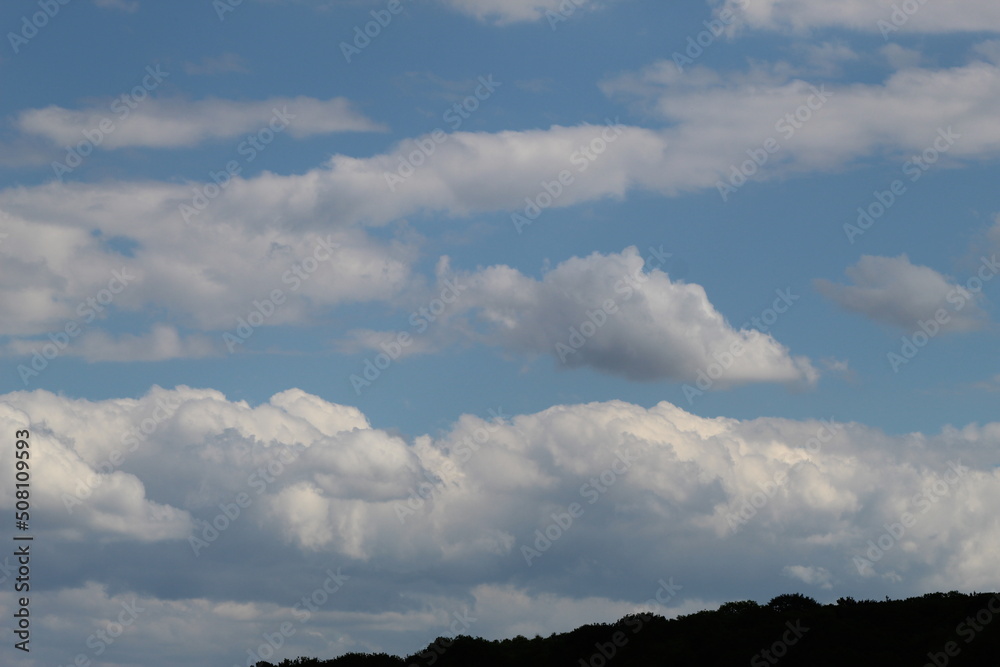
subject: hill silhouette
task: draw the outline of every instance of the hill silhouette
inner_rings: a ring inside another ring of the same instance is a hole
[[[613,623],[588,624],[571,631],[543,637],[489,640],[467,636],[440,637],[422,651],[408,657],[353,653],[326,660],[303,657],[278,663],[258,662],[256,667],[495,667],[514,665],[522,667],[613,667],[666,665],[717,666],[850,666],[1000,667],[1000,593],[962,593],[953,591],[900,600],[875,601],[840,598],[836,603],[824,605],[799,593],[779,595],[763,606],[753,601],[728,602],[715,611],[707,610],[670,619],[651,614],[630,614]]]

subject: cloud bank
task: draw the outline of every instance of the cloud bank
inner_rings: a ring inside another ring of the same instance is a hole
[[[487,636],[554,631],[640,609],[668,576],[685,588],[670,610],[724,601],[734,589],[765,598],[797,581],[819,599],[884,591],[899,596],[943,589],[987,589],[996,584],[992,561],[982,558],[1000,545],[1000,525],[992,509],[1000,499],[1000,478],[993,453],[1000,442],[1000,424],[946,428],[940,433],[891,436],[865,426],[817,420],[702,418],[665,402],[648,409],[619,401],[557,406],[535,414],[507,415],[500,406],[460,417],[446,433],[407,441],[372,426],[360,411],[291,389],[254,408],[209,389],[154,389],[138,399],[77,400],[38,390],[0,396],[0,422],[7,431],[29,427],[36,464],[33,502],[39,553],[61,611],[39,618],[39,635],[59,632],[50,645],[71,656],[93,631],[80,604],[111,611],[133,598],[147,610],[121,642],[122,659],[160,630],[194,618],[205,627],[181,647],[174,640],[151,638],[166,650],[154,667],[181,659],[187,650],[230,662],[260,643],[259,633],[289,621],[301,632],[285,646],[284,656],[368,647],[406,652],[444,632],[452,612],[464,610],[479,619],[470,632]],[[330,571],[351,577],[306,620],[296,601],[322,586]],[[587,572],[593,584],[585,594],[572,587]],[[274,562],[287,563],[286,577],[273,581]],[[13,499],[9,479],[1,481],[7,511]],[[540,611],[520,616],[522,609],[537,602]],[[108,560],[109,549],[133,558]]]

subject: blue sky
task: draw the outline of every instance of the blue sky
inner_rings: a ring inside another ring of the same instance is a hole
[[[287,603],[332,563],[354,573],[352,583],[278,657],[363,650],[413,651],[443,631],[434,618],[467,608],[484,618],[473,635],[542,634],[636,609],[668,574],[686,586],[663,614],[799,589],[818,598],[996,587],[980,560],[1000,538],[996,520],[981,509],[1000,488],[996,467],[996,306],[1000,221],[994,195],[1000,142],[993,116],[1000,93],[1000,10],[983,0],[956,14],[935,5],[769,0],[666,3],[640,0],[210,1],[167,6],[140,0],[57,0],[3,7],[0,71],[0,401],[5,422],[32,424],[52,466],[36,472],[38,524],[49,580],[40,584],[68,628],[24,665],[68,663],[92,630],[81,590],[109,608],[136,594],[157,610],[108,651],[107,664],[132,665],[147,651],[201,665],[232,664],[275,620],[294,617]],[[535,566],[518,561],[535,528],[630,441],[648,457],[641,475],[625,473],[567,540]],[[262,461],[288,450],[296,461],[204,555],[190,541]],[[958,459],[970,469],[871,572],[851,560]],[[176,402],[132,455],[100,474],[95,496],[71,512],[64,497],[118,447],[119,435],[167,400]],[[157,631],[181,610],[218,631],[219,640],[169,648]],[[792,477],[748,525],[734,531],[725,516],[780,471]],[[427,478],[448,491],[413,519],[399,519],[397,508]],[[499,431],[467,461],[454,443],[500,414]],[[844,425],[820,452],[802,452],[822,418]],[[608,535],[670,556],[658,564],[616,552]],[[253,584],[292,562],[302,570],[286,588]],[[115,565],[124,558],[158,559],[162,576]],[[744,575],[719,576],[748,548],[756,556]],[[226,559],[265,540],[261,558]]]

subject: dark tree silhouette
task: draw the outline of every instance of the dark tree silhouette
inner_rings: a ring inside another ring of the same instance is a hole
[[[463,636],[453,638],[441,637],[411,656],[353,653],[331,659],[299,658],[275,664],[261,661],[256,667],[542,667],[644,667],[664,665],[696,665],[700,667],[730,667],[734,665],[778,665],[782,667],[859,667],[895,665],[966,667],[997,667],[1000,663],[1000,594],[982,593],[964,594],[954,591],[901,600],[856,600],[846,596],[827,606],[799,593],[778,595],[763,606],[751,600],[729,602],[718,608],[668,619],[652,614],[629,614],[615,623],[588,624],[569,632],[530,639],[520,636],[499,641]]]
[[[779,595],[771,599],[767,606],[771,610],[780,614],[793,613],[799,613],[814,610],[822,606],[815,599],[798,593]]]
[[[741,616],[745,614],[752,614],[759,613],[762,608],[756,601],[750,600],[744,600],[724,603],[718,610],[719,614],[725,616]]]

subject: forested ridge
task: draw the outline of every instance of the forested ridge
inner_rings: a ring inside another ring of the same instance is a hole
[[[1000,593],[952,593],[933,593],[904,600],[858,600],[843,598],[826,606],[798,593],[780,595],[763,605],[753,601],[728,602],[716,610],[702,611],[670,619],[650,614],[630,614],[613,623],[589,624],[568,632],[543,637],[491,640],[467,636],[439,637],[423,650],[409,656],[352,653],[325,660],[303,657],[278,663],[258,662],[256,667],[484,667],[515,665],[526,667],[613,667],[662,665],[721,666],[741,665],[824,666],[967,666],[1000,667]]]

